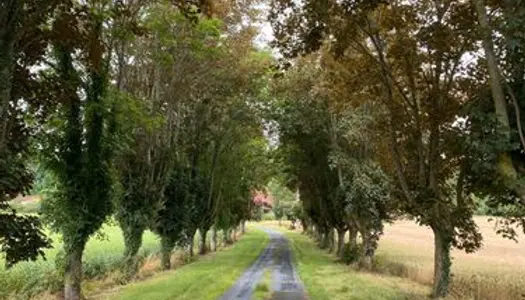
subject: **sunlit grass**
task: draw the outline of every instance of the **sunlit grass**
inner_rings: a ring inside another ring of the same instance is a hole
[[[258,283],[257,284],[253,293],[252,300],[266,300],[271,298],[271,277],[272,275],[270,269],[266,269],[262,277]]]
[[[293,252],[294,258],[296,262],[299,274],[308,292],[310,299],[323,300],[347,300],[368,299],[381,300],[422,299],[426,298],[430,291],[428,287],[402,278],[390,276],[385,276],[357,271],[352,268],[337,262],[333,255],[329,254],[322,250],[321,251],[310,238],[295,231],[280,229],[284,231],[290,240]]]
[[[152,279],[141,282],[131,284],[123,288],[119,294],[115,295],[112,299],[130,300],[141,299],[146,299],[151,300],[162,299],[215,300],[228,290],[255,259],[264,248],[268,242],[268,238],[266,233],[255,230],[251,230],[243,236],[241,240],[225,251],[205,257],[191,264],[183,266],[177,270],[166,272]]]
[[[504,239],[495,233],[492,222],[488,222],[488,217],[476,217],[475,219],[484,237],[484,244],[481,250],[472,254],[467,254],[459,250],[453,250],[452,281],[449,295],[446,299],[506,300],[525,299],[525,244],[523,238],[517,243]],[[374,271],[380,274],[378,278],[391,278],[382,275],[392,275],[396,277],[408,279],[414,284],[427,289],[429,294],[433,278],[433,239],[432,232],[427,228],[416,225],[414,222],[405,220],[386,226],[385,233],[381,238],[374,265]],[[333,289],[339,288],[343,294],[345,290],[353,291],[347,285],[336,278]],[[264,222],[265,226],[270,226],[282,230],[288,227],[289,223],[283,223],[283,227],[278,227],[276,222]],[[324,254],[334,261],[334,255]],[[364,276],[373,276],[372,274],[360,273]],[[348,268],[348,272],[355,272],[352,268]],[[331,285],[328,281],[325,289]]]

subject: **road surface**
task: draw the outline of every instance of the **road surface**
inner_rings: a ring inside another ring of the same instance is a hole
[[[255,288],[262,278],[266,269],[270,269],[272,274],[272,283],[271,287],[272,295],[272,300],[302,300],[306,299],[303,285],[298,275],[292,262],[292,255],[288,241],[282,233],[272,230],[263,228],[261,229],[268,233],[270,239],[267,247],[261,253],[254,263],[246,270],[232,287],[218,300],[250,300]]]

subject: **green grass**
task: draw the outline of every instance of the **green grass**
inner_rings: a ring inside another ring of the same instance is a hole
[[[3,259],[0,257],[0,299],[9,298],[28,298],[33,295],[46,291],[55,291],[61,287],[61,279],[56,270],[55,263],[55,258],[61,249],[62,245],[59,235],[52,235],[53,243],[53,248],[46,250],[46,260],[40,259],[34,262],[22,262],[7,271],[3,266]],[[105,274],[118,268],[123,257],[124,245],[122,234],[119,227],[112,225],[105,225],[101,231],[101,235],[91,238],[86,247],[84,258],[84,273],[86,278],[93,278]],[[144,235],[143,244],[141,251],[141,255],[146,256],[157,253],[159,248],[159,243],[157,237],[149,231]]]
[[[230,288],[246,268],[252,263],[267,244],[268,238],[266,233],[252,229],[244,235],[240,241],[233,245],[231,249],[205,257],[198,261],[180,268],[176,270],[167,272],[153,279],[137,283],[134,283],[124,287],[120,294],[115,296],[113,299],[131,300],[140,299],[156,300],[157,299],[197,299],[201,300],[212,299],[216,299]]]
[[[20,201],[12,201],[10,204],[11,208],[15,209],[17,213],[28,214],[36,214],[40,211],[41,203],[37,201],[35,201],[24,203]]]
[[[271,274],[272,276],[270,269],[266,269],[260,281],[256,286],[252,297],[252,300],[263,300],[270,299],[271,295]]]
[[[298,270],[300,276],[307,289],[310,299],[321,300],[356,300],[360,299],[389,300],[414,299],[425,299],[430,292],[428,287],[401,278],[386,276],[381,276],[369,273],[359,272],[343,264],[337,263],[333,255],[327,253],[317,247],[313,241],[306,236],[296,232],[284,231],[290,240],[294,257]]]

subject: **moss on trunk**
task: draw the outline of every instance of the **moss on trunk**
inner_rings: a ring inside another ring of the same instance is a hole
[[[124,257],[123,271],[126,282],[127,281],[132,279],[138,271],[139,265],[138,253],[142,244],[142,239],[145,228],[138,226],[135,227],[131,226],[127,228],[123,228],[126,226],[121,226],[123,233],[125,246]]]
[[[83,298],[81,292],[82,272],[82,258],[85,245],[85,242],[79,242],[66,247],[65,255],[64,290],[64,300],[79,300]]]
[[[434,279],[432,296],[435,298],[443,297],[447,295],[451,277],[450,273],[451,265],[452,264],[450,255],[452,238],[450,234],[444,231],[437,229],[433,228],[434,236]]]

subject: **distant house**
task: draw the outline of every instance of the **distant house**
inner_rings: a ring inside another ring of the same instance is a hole
[[[253,203],[257,206],[263,207],[262,208],[265,213],[271,211],[273,204],[273,199],[271,195],[264,191],[255,191],[254,194],[253,199]]]

